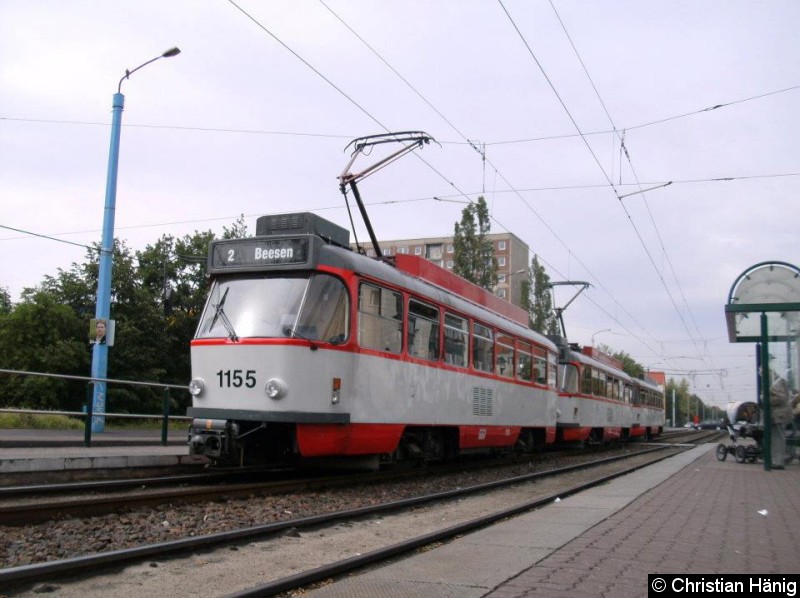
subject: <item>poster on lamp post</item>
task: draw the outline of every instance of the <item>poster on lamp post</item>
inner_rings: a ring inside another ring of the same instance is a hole
[[[97,319],[90,319],[89,332],[88,336],[90,344],[103,344],[109,347],[113,346],[114,342],[115,320],[107,319],[95,318]]]
[[[107,370],[108,348],[114,345],[115,320],[103,318],[94,318],[89,322],[88,340],[92,347],[92,377],[95,378],[92,400],[92,409],[91,432],[103,432],[105,420],[104,415],[106,411],[106,383],[103,379]]]

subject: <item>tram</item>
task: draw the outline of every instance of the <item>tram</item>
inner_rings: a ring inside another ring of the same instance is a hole
[[[418,256],[398,255],[391,259],[371,258],[349,249],[349,231],[311,213],[260,216],[254,238],[213,241],[209,253],[210,293],[190,350],[192,359],[190,452],[222,463],[293,462],[304,459],[353,458],[372,465],[403,460],[425,461],[451,458],[470,452],[534,451],[556,441],[558,416],[558,348],[550,339],[528,328],[527,312]]]

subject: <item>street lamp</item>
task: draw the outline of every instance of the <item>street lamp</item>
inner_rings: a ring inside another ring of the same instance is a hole
[[[133,73],[156,60],[175,56],[181,52],[175,47],[131,70],[126,70],[118,85],[118,91],[113,95],[111,138],[109,155],[102,236],[99,260],[98,284],[95,319],[108,322],[110,313],[111,281],[114,241],[114,227],[116,194],[122,111],[124,106],[124,96],[121,92],[122,83]],[[92,400],[92,413],[105,414],[106,383],[108,355],[108,345],[104,342],[96,342],[93,349],[91,378],[95,379]],[[104,417],[93,418],[91,428],[93,432],[104,432]]]
[[[604,332],[607,332],[613,330],[611,329],[602,329],[592,334],[591,339],[591,346],[594,347],[595,345],[594,340],[595,336]]]

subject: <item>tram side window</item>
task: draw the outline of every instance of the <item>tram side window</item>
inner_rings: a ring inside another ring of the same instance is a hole
[[[517,375],[519,379],[526,381],[532,381],[532,361],[531,346],[528,342],[518,341],[517,350]]]
[[[514,339],[506,334],[498,333],[497,338],[497,357],[495,365],[495,373],[499,376],[513,378],[514,374]]]
[[[493,331],[487,327],[477,323],[473,323],[473,365],[475,369],[482,371],[489,372],[493,372],[493,354],[494,350]]]
[[[468,322],[464,319],[446,312],[444,321],[445,327],[445,362],[450,365],[461,367],[467,367],[468,345]]]
[[[632,404],[632,392],[633,392],[632,388],[630,384],[624,383],[624,391],[623,389],[624,397],[624,402],[627,404]]]
[[[552,388],[556,388],[557,384],[557,355],[552,352],[548,352],[548,386]]]
[[[593,392],[594,396],[606,396],[607,391],[606,388],[606,374],[598,370],[593,370]]]
[[[591,367],[585,366],[583,369],[583,376],[581,386],[581,390],[582,394],[591,395],[592,393],[592,382],[593,376]]]
[[[439,310],[412,299],[409,303],[409,307],[407,340],[408,352],[410,356],[428,360],[435,361],[439,359]]]
[[[402,345],[402,298],[400,294],[383,288],[368,284],[362,283],[359,293],[359,325],[358,329],[359,343],[362,347],[371,348],[394,353],[400,353]]]
[[[619,400],[619,380],[612,377],[608,377],[609,398]]]
[[[544,385],[547,384],[547,351],[541,347],[533,346],[534,371],[533,379],[536,383]]]

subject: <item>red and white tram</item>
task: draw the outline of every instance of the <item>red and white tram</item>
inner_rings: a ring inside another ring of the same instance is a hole
[[[645,437],[649,439],[662,433],[665,422],[665,406],[664,393],[656,381],[647,378],[643,379],[633,378],[633,391],[631,401],[632,405],[629,437]]]
[[[640,436],[650,438],[661,433],[664,423],[663,393],[655,382],[632,377],[623,371],[623,364],[615,358],[589,347],[584,347],[582,351],[575,345],[568,345],[565,339],[553,339],[558,343],[560,350],[559,358],[558,441],[567,443],[594,444],[624,440]]]
[[[208,267],[213,284],[191,348],[193,405],[188,412],[193,418],[189,438],[191,452],[223,462],[242,463],[316,457],[358,457],[376,464],[382,459],[440,459],[471,451],[533,450],[555,441],[558,409],[556,344],[527,327],[528,313],[418,256],[398,255],[391,264],[349,250],[349,232],[310,213],[259,217],[256,237],[212,242]]]

